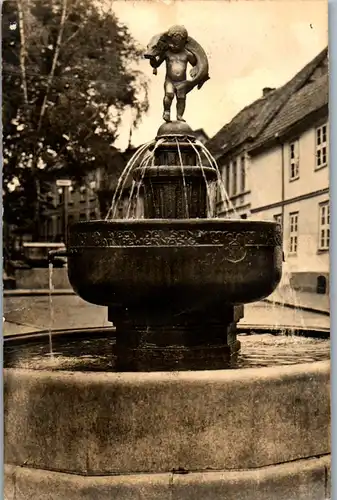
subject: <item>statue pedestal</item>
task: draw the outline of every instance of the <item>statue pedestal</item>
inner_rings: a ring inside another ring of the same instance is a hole
[[[158,311],[145,310],[140,312],[129,310],[123,314],[109,307],[109,317],[116,327],[116,344],[115,349],[117,371],[158,371],[222,369],[229,367],[231,356],[240,349],[240,343],[236,337],[236,324],[243,316],[243,306],[226,306],[217,314],[212,311],[202,310],[187,314],[169,316],[165,310],[158,314]]]
[[[171,121],[169,122],[165,122],[158,128],[156,139],[159,139],[163,137],[176,136],[181,136],[190,137],[194,139],[195,137],[194,133],[192,129],[186,122],[180,121]]]

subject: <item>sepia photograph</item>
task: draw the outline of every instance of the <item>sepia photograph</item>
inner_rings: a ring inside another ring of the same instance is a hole
[[[4,500],[331,500],[330,301],[330,168],[328,0],[3,0],[2,7],[3,353],[4,435]]]

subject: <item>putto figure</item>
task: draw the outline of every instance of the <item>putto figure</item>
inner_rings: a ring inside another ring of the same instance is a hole
[[[205,52],[202,48],[194,39],[189,36],[187,31],[184,26],[173,26],[166,32],[155,36],[151,39],[144,57],[149,59],[150,63],[153,68],[153,73],[157,75],[157,68],[166,60],[166,74],[164,86],[165,93],[164,100],[164,108],[163,119],[167,122],[171,122],[171,108],[172,102],[175,96],[177,101],[177,121],[186,121],[183,119],[186,103],[186,96],[196,85],[199,90],[209,78],[208,70],[209,68],[207,56]],[[190,73],[191,80],[187,80],[187,67],[189,62],[192,66]]]

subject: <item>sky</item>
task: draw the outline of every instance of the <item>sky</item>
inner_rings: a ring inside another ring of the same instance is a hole
[[[120,21],[126,25],[137,42],[145,47],[153,35],[166,31],[172,25],[181,24],[186,27],[190,35],[200,43],[208,55],[211,79],[199,90],[195,89],[188,94],[185,116],[187,123],[194,129],[203,128],[210,137],[233,118],[242,108],[261,96],[263,87],[277,87],[285,83],[322,50],[328,44],[328,4],[325,0],[127,0],[112,0],[112,7]],[[148,61],[143,60],[138,67],[150,78],[149,98],[150,102],[150,109],[132,136],[132,144],[136,146],[153,139],[162,121],[162,105],[165,70],[164,65],[158,69],[158,75],[154,76]],[[115,145],[123,150],[127,147],[132,113],[126,113],[123,118],[119,137]],[[106,0],[110,8],[111,0]],[[175,103],[172,109],[175,114]]]

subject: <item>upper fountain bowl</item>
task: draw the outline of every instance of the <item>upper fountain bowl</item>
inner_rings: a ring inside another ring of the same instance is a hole
[[[221,307],[225,304],[246,303],[259,300],[271,294],[281,280],[282,258],[282,239],[280,226],[272,222],[218,219],[164,220],[144,219],[140,220],[103,220],[76,223],[70,228],[68,270],[70,282],[74,289],[84,300],[98,305],[140,308],[150,306],[159,310],[169,309],[177,314],[182,310],[198,308],[202,303]]]

